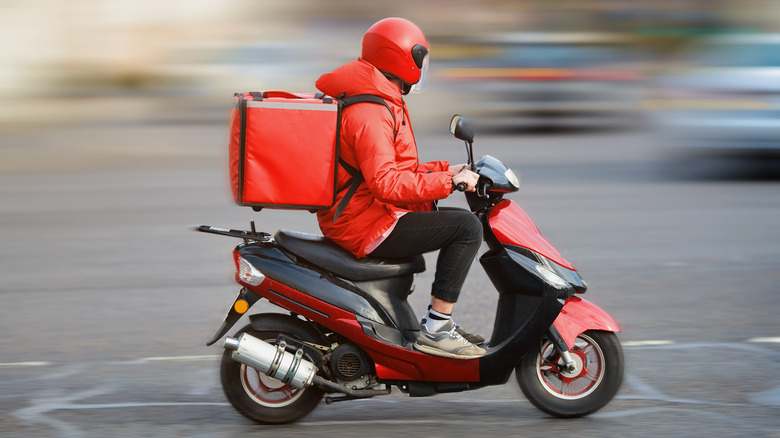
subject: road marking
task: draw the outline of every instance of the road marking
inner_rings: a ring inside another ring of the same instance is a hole
[[[780,343],[780,337],[758,337],[756,338],[752,338],[748,340],[748,342],[755,343]]]
[[[167,407],[190,406],[230,406],[230,404],[226,402],[122,402],[118,403],[92,404],[65,404],[48,406],[49,410],[81,410],[104,409],[139,408],[148,407]]]
[[[303,421],[295,423],[296,426],[312,427],[335,426],[366,425],[366,424],[379,425],[436,425],[441,426],[443,422],[440,418],[422,419],[412,419],[407,418],[403,419],[364,419],[348,420],[312,421]],[[490,425],[511,426],[526,426],[540,421],[540,419],[531,418],[527,419],[500,421],[491,420]],[[456,420],[448,419],[444,421],[447,425],[466,426],[475,426],[474,420]]]
[[[134,363],[143,362],[184,361],[202,361],[219,359],[222,355],[185,355],[181,356],[169,356],[147,357],[133,360]],[[693,348],[707,346],[703,344],[689,343],[679,344],[671,340],[639,340],[637,341],[626,341],[621,343],[623,347],[629,348],[634,347],[648,347],[673,345],[673,348],[685,346]],[[49,366],[54,365],[50,362],[42,361],[28,361],[26,362],[16,362],[0,363],[0,367],[36,367]],[[780,337],[758,337],[745,340],[749,343],[780,343]],[[739,345],[737,343],[731,346]],[[744,348],[748,348],[745,344]]]
[[[630,341],[622,342],[622,346],[626,347],[653,346],[657,346],[674,344],[674,341],[668,340],[646,340],[642,341]]]
[[[29,367],[44,366],[48,366],[52,364],[50,362],[38,361],[32,361],[30,362],[24,362],[4,363],[0,363],[0,367]]]
[[[191,356],[178,356],[156,357],[149,357],[138,359],[141,361],[191,361],[206,360],[210,360],[221,357],[221,355],[193,355]]]

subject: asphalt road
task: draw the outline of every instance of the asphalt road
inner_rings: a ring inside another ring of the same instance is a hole
[[[780,379],[776,370],[780,352],[780,247],[780,187],[777,180],[752,177],[741,168],[700,162],[697,177],[682,177],[690,172],[668,172],[669,164],[655,152],[653,134],[644,130],[537,132],[519,130],[480,135],[475,145],[478,156],[489,152],[521,174],[522,189],[511,197],[523,205],[545,234],[579,270],[591,286],[586,297],[611,313],[619,323],[627,361],[625,382],[617,397],[603,410],[585,419],[561,420],[548,417],[526,402],[513,379],[506,385],[471,392],[410,399],[397,392],[387,397],[321,406],[297,424],[266,428],[248,422],[228,405],[218,383],[218,347],[204,347],[236,294],[230,251],[236,240],[191,231],[199,223],[240,229],[254,219],[259,230],[274,231],[281,227],[317,232],[315,217],[305,212],[264,211],[258,214],[230,203],[223,149],[226,137],[222,124],[104,124],[0,135],[4,153],[0,195],[0,437],[321,436],[572,436],[587,437],[664,436],[697,437],[780,437]],[[455,313],[460,324],[489,335],[497,294],[476,262]],[[444,132],[418,131],[421,158],[463,162],[462,147]],[[432,275],[420,274],[411,305],[422,312]],[[445,205],[465,205],[457,195]]]

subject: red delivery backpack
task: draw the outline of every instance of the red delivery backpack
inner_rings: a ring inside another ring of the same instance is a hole
[[[356,103],[367,102],[384,105],[393,114],[386,102],[378,96],[360,95],[337,99],[318,93],[292,93],[280,91],[236,93],[230,121],[229,163],[232,193],[237,204],[259,210],[263,208],[301,209],[311,211],[333,208],[338,191],[349,189],[336,211],[336,219],[363,180],[359,171],[339,158],[339,144],[342,108]],[[337,168],[339,163],[352,177],[345,187],[337,187]]]

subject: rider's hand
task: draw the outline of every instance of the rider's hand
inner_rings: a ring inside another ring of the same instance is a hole
[[[448,171],[454,175],[455,175],[459,173],[468,166],[466,165],[468,164],[460,164],[456,165],[450,165]]]
[[[476,186],[479,176],[475,173],[468,169],[464,166],[462,171],[452,177],[453,187],[462,182],[465,183],[467,187],[465,191],[469,192],[473,192],[476,190]]]

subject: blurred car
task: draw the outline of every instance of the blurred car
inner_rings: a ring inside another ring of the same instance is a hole
[[[471,40],[455,46],[445,47],[445,52],[454,56],[441,62],[437,54],[438,46],[432,48],[432,55],[440,67],[437,80],[452,84],[451,89],[469,101],[469,109],[487,117],[540,116],[544,118],[573,115],[612,115],[638,112],[642,89],[642,78],[637,60],[642,58],[630,39],[622,35],[604,34],[538,33],[520,33]]]
[[[712,37],[697,42],[685,53],[683,65],[657,79],[650,104],[663,145],[677,150],[744,155],[780,155],[780,35],[759,34],[751,35]]]

